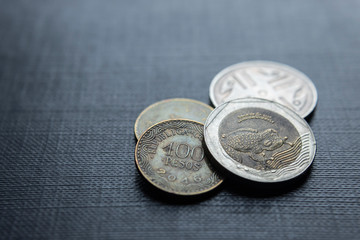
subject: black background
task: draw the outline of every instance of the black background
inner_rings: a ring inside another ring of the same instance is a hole
[[[127,1],[64,0],[60,1],[0,1],[0,239],[7,239],[221,239],[358,239],[360,235],[360,173],[360,103],[359,99],[360,75],[360,1],[264,1],[203,1],[199,0]],[[211,80],[216,73],[226,66],[246,60],[270,60],[285,63],[302,71],[310,77],[316,85],[319,96],[318,106],[310,122],[318,144],[317,154],[311,170],[299,185],[268,194],[242,189],[232,179],[225,183],[221,189],[200,200],[185,203],[162,197],[138,174],[134,162],[135,137],[133,131],[135,119],[144,108],[159,100],[175,97],[191,98],[209,103],[208,90]]]

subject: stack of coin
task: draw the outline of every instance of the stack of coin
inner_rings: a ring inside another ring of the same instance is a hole
[[[201,102],[189,99],[177,98],[179,99],[170,99],[158,102],[148,107],[140,114],[135,123],[135,134],[138,139],[135,152],[135,158],[136,164],[141,174],[152,184],[158,188],[167,192],[179,195],[194,195],[208,192],[221,184],[223,180],[213,168],[205,154],[203,146],[204,138],[203,131],[204,127],[204,123],[213,108]]]
[[[188,99],[169,99],[154,104],[145,109],[138,117],[135,124],[135,134],[138,140],[135,152],[135,160],[140,173],[153,185],[167,192],[182,195],[193,195],[203,193],[215,188],[223,181],[214,166],[209,161],[210,157],[216,162],[216,166],[221,168],[231,174],[257,182],[282,182],[296,177],[303,173],[312,163],[316,149],[316,144],[313,132],[307,123],[303,118],[309,115],[316,106],[317,94],[315,86],[307,76],[295,69],[286,65],[265,61],[256,61],[237,64],[226,68],[216,75],[210,85],[210,97],[215,109],[203,103]],[[204,148],[209,149],[207,157]]]

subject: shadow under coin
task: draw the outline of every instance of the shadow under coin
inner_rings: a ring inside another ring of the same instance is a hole
[[[211,198],[215,196],[221,189],[223,184],[208,192],[197,195],[190,195],[188,196],[173,194],[166,192],[157,188],[150,183],[138,172],[136,176],[136,178],[137,188],[141,190],[146,196],[155,201],[158,201],[166,204],[173,205],[180,205],[195,204]]]
[[[316,109],[316,105],[315,107],[311,113],[307,116],[304,118],[309,124],[310,124],[310,123],[315,115]]]
[[[295,190],[300,187],[306,182],[310,175],[311,171],[312,165],[302,174],[292,179],[286,181],[275,183],[264,183],[248,180],[232,173],[227,170],[214,159],[205,145],[204,148],[207,156],[214,169],[223,177],[224,181],[222,185],[223,189],[238,195],[249,197],[273,197],[282,195]]]
[[[224,184],[224,189],[235,194],[244,196],[249,197],[259,198],[268,197],[275,197],[283,195],[293,191],[301,187],[306,182],[309,177],[311,173],[311,166],[306,172],[295,178],[283,182],[275,183],[263,183],[252,181],[242,178],[235,176],[227,176],[227,180]]]

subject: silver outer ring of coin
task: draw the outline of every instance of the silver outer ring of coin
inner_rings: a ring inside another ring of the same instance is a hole
[[[272,183],[285,181],[296,177],[303,173],[312,164],[316,150],[316,143],[314,135],[310,127],[306,121],[290,109],[278,103],[263,99],[253,98],[245,98],[241,99],[236,99],[222,104],[212,111],[207,120],[204,126],[204,136],[207,147],[214,159],[216,161],[227,170],[238,176],[254,181],[266,183]],[[294,126],[300,135],[302,142],[302,148],[300,154],[296,160],[288,166],[277,170],[265,171],[253,169],[240,164],[232,159],[224,150],[220,142],[218,131],[222,120],[229,114],[242,108],[262,108],[268,110],[273,111],[289,120]]]
[[[269,61],[247,61],[243,62],[229,66],[219,72],[213,79],[210,85],[209,92],[210,97],[212,104],[216,107],[223,103],[216,101],[215,92],[215,86],[219,80],[220,81],[222,77],[231,72],[238,70],[242,68],[255,67],[270,67],[279,69],[284,71],[289,72],[294,76],[303,81],[310,89],[314,99],[310,106],[307,110],[302,113],[297,112],[300,116],[304,118],[310,114],[314,109],[316,105],[318,100],[318,96],[316,88],[314,84],[310,79],[310,78],[303,73],[296,69],[292,67],[285,64]],[[243,98],[252,97],[256,98],[258,96],[238,96],[238,98]],[[290,106],[287,107],[291,108]],[[291,110],[295,111],[294,109]]]

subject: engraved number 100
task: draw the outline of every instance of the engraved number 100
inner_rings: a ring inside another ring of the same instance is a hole
[[[198,146],[191,148],[188,144],[184,143],[182,143],[178,144],[175,148],[174,144],[175,146],[174,142],[172,142],[163,148],[165,151],[167,156],[171,156],[173,151],[178,158],[184,159],[188,157],[190,154],[191,159],[192,159],[199,162],[204,159],[204,151],[202,147]],[[172,150],[176,149],[175,150],[175,151]]]

